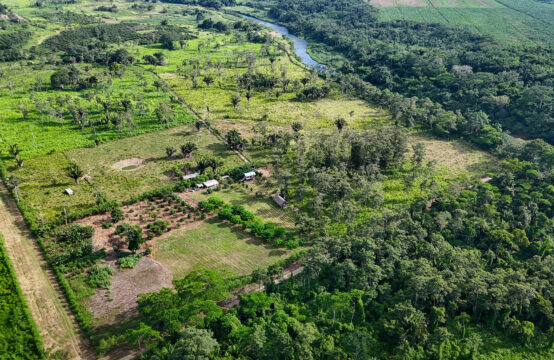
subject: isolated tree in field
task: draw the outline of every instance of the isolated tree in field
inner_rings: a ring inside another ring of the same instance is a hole
[[[198,132],[199,130],[200,132],[200,130],[204,124],[203,123],[202,121],[198,120],[197,120],[194,125],[195,125],[195,126]]]
[[[98,95],[96,98],[97,103],[101,105],[103,110],[105,120],[104,122],[105,124],[109,124],[110,122],[110,109],[112,105],[112,103],[110,99],[101,99]]]
[[[27,104],[22,103],[18,103],[17,108],[21,111],[23,120],[27,120],[30,109],[30,106]]]
[[[19,185],[23,182],[22,179],[19,178],[14,176],[10,176],[7,181],[9,186],[14,190],[14,194],[16,199],[16,202],[19,202]]]
[[[185,158],[189,157],[193,151],[195,151],[198,149],[195,143],[189,142],[186,143],[180,146],[180,149],[183,156]]]
[[[165,151],[168,159],[170,159],[176,151],[176,149],[172,147],[166,147]]]
[[[241,97],[239,93],[238,93],[231,95],[231,102],[234,108],[235,109],[236,109],[241,100]]]
[[[210,86],[214,81],[214,78],[210,75],[205,75],[203,79],[203,80],[206,84],[209,88]]]
[[[251,91],[249,90],[248,90],[245,95],[247,99],[248,103],[249,105],[250,103],[250,99],[251,99],[253,95]]]
[[[12,155],[16,161],[19,160],[19,154],[21,153],[21,149],[19,149],[18,144],[9,144],[9,150],[10,155]]]
[[[237,130],[231,130],[226,134],[225,138],[230,148],[234,150],[238,150],[243,148],[246,143],[246,141]]]
[[[305,88],[308,83],[309,83],[310,79],[307,77],[305,77],[300,80],[300,81],[302,84],[304,88]]]
[[[336,126],[340,134],[342,131],[346,123],[345,119],[339,116],[335,121],[334,123]]]
[[[293,122],[291,126],[293,131],[296,133],[297,133],[302,130],[303,127],[301,123],[299,122]]]
[[[117,226],[115,234],[120,236],[120,237],[124,238],[128,245],[128,250],[135,251],[139,249],[141,245],[145,240],[142,235],[142,229],[137,225],[134,226],[127,223],[125,223]]]
[[[160,123],[165,123],[168,129],[169,127],[170,129],[170,125],[174,118],[174,112],[168,102],[161,102],[155,110],[155,113],[157,118]]]
[[[84,175],[84,171],[79,167],[79,165],[74,162],[72,162],[68,168],[67,171],[67,175],[73,179],[75,180],[76,185],[79,185],[79,178],[83,176]]]

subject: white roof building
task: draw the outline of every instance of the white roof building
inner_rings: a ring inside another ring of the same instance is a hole
[[[218,186],[219,186],[219,182],[216,180],[209,180],[203,183],[203,185],[207,188],[214,188]]]
[[[185,180],[195,178],[199,176],[200,174],[196,172],[197,173],[194,173],[183,176],[183,180]]]
[[[70,188],[66,188],[64,191],[65,194],[69,195],[73,195],[74,193],[72,189]]]

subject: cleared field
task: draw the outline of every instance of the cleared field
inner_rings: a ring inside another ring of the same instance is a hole
[[[206,192],[195,192],[190,195],[195,201],[205,200],[211,196],[216,196],[228,203],[234,205],[241,205],[266,221],[270,221],[286,228],[292,228],[295,223],[290,210],[278,208],[272,201],[264,197],[255,195],[259,188],[255,185],[249,184],[249,189],[244,188],[237,185],[232,188],[223,189],[208,195]]]
[[[26,161],[24,168],[20,169],[13,166],[9,169],[12,174],[22,180],[20,191],[27,205],[34,209],[38,219],[48,222],[61,213],[64,207],[69,211],[85,208],[95,203],[97,195],[103,195],[110,199],[124,201],[135,195],[143,193],[151,189],[170,184],[172,180],[171,170],[174,166],[189,162],[194,163],[199,157],[207,155],[214,156],[222,160],[224,164],[221,170],[241,164],[243,162],[219,140],[205,129],[198,131],[191,125],[183,126],[111,142],[92,148],[82,148],[60,153],[33,158]],[[168,160],[165,151],[166,146],[171,146],[178,150],[180,145],[190,141],[194,142],[200,149],[184,160],[178,151]],[[75,161],[83,170],[85,175],[78,186],[66,173],[71,161]],[[69,196],[62,193],[67,186],[74,190],[74,195]]]
[[[554,44],[554,4],[548,4],[533,0],[415,0],[372,0],[371,4],[379,7],[379,18],[385,21],[404,19],[418,22],[439,23],[454,26],[463,26],[475,32],[485,35],[490,35],[500,41],[509,42],[532,42],[542,44]]]
[[[159,239],[154,246],[153,258],[167,266],[173,273],[174,279],[178,279],[184,276],[189,271],[200,268],[229,270],[238,275],[248,274],[255,268],[273,263],[290,253],[286,250],[276,249],[271,245],[264,244],[259,240],[242,231],[239,227],[232,228],[227,224],[219,222],[217,219],[213,219],[195,223],[184,229],[174,232],[166,238]]]

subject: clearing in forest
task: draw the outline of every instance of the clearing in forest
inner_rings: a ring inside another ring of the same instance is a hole
[[[243,231],[239,225],[233,226],[214,218],[192,224],[174,232],[169,235],[158,240],[154,246],[153,257],[170,268],[175,279],[182,278],[187,272],[201,268],[224,270],[229,270],[238,275],[248,274],[256,268],[271,264],[289,255],[291,251],[276,248],[271,244],[265,244],[260,240]]]

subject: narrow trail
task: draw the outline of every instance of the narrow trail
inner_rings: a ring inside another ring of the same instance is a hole
[[[227,141],[221,135],[214,132],[212,128],[210,128],[204,118],[203,118],[192,109],[184,99],[174,91],[160,75],[153,71],[142,68],[151,72],[155,76],[164,84],[167,88],[179,101],[183,105],[184,105],[197,120],[201,121],[208,130],[221,141],[227,145],[228,145]],[[233,151],[246,163],[250,162],[248,158],[238,150]]]
[[[94,352],[89,343],[83,336],[59,287],[53,272],[44,258],[40,248],[27,227],[16,205],[15,201],[4,184],[0,180],[0,228],[4,236],[4,243],[9,257],[14,267],[16,276],[35,322],[39,330],[45,350],[64,350],[68,355],[68,359],[95,359]]]

